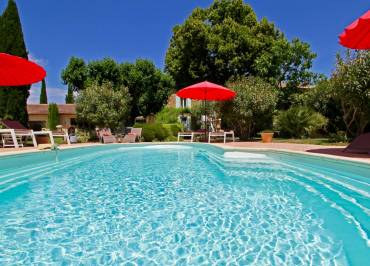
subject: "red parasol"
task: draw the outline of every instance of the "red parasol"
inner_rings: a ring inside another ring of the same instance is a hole
[[[188,98],[196,100],[222,101],[229,100],[233,98],[236,94],[235,92],[225,87],[206,81],[199,83],[187,87],[182,89],[176,93],[178,97],[184,98]]]
[[[199,83],[187,87],[180,90],[175,94],[181,98],[189,98],[195,100],[204,100],[205,122],[205,138],[207,134],[207,125],[208,127],[207,120],[206,101],[223,101],[230,100],[235,97],[236,93],[233,91],[225,87],[206,81]]]
[[[4,53],[0,53],[0,86],[16,86],[27,85],[41,81],[46,75],[45,70],[40,66],[32,62],[20,57],[11,55]]]
[[[340,44],[348,48],[357,49],[363,49],[365,50],[370,49],[370,9],[364,15],[359,18],[347,27],[343,33],[339,36],[339,40]]]

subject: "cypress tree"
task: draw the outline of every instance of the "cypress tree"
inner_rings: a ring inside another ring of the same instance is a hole
[[[1,17],[0,22],[0,52],[2,52],[22,57],[28,59],[27,52],[23,36],[22,28],[16,4],[13,0],[9,0],[8,4]],[[26,86],[10,87],[0,87],[0,118],[17,120],[21,122],[22,124],[27,125],[28,121],[27,106],[27,99],[29,95],[30,84]]]
[[[40,104],[47,104],[48,102],[47,97],[46,86],[45,79],[43,80],[42,81],[40,96]]]
[[[68,90],[65,98],[65,103],[68,104],[73,104],[74,102],[74,97],[72,88],[69,84],[68,86]]]
[[[59,112],[58,107],[56,103],[50,103],[48,107],[48,121],[47,125],[50,130],[55,130],[57,125],[58,125],[59,121]]]

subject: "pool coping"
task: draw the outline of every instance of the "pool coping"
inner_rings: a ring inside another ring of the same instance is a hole
[[[229,146],[226,144],[214,143],[210,145],[215,146],[224,150],[235,151],[235,150],[246,151],[251,151],[280,152],[284,153],[297,154],[307,156],[313,158],[321,158],[331,160],[339,161],[343,161],[347,163],[365,164],[366,166],[370,166],[370,160],[365,158],[359,158],[345,157],[327,154],[317,153],[313,153],[306,151],[301,151],[289,149],[279,148],[267,147],[269,148],[253,147],[243,147]]]
[[[312,158],[325,158],[329,159],[355,163],[360,163],[370,165],[370,160],[365,158],[357,158],[345,157],[327,154],[317,153],[312,153],[305,151],[301,151],[289,149],[269,147],[264,148],[260,147],[248,147],[228,146],[227,144],[219,143],[199,143],[204,145],[208,145],[226,150],[233,150],[256,151],[264,151],[283,152],[293,154],[298,154],[308,156],[312,156]],[[179,145],[196,144],[198,143],[180,142],[141,142],[139,143],[114,143],[108,145],[153,145],[164,144]],[[0,152],[0,158],[4,156],[8,156],[24,154],[46,152],[50,151],[50,149],[43,150],[31,149],[21,150]],[[83,144],[63,145],[59,146],[60,150],[66,150],[70,149],[91,147],[98,146],[104,146],[108,144],[94,143],[85,143]]]

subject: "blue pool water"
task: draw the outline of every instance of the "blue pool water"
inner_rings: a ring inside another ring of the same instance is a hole
[[[370,168],[364,165],[279,152],[247,152],[226,151],[205,145],[171,145],[129,146],[112,145],[60,151],[58,155],[53,152],[47,152],[16,156],[0,157],[0,265],[56,264],[61,265],[304,265],[370,265]]]

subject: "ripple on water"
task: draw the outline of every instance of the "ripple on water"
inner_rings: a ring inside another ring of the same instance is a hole
[[[173,153],[157,151],[152,152],[136,151],[105,156],[52,173],[46,182],[32,182],[28,191],[1,209],[0,248],[0,264],[10,264],[16,261],[23,264],[40,263],[90,264],[163,265],[198,265],[202,264],[233,265],[309,265],[328,265],[343,258],[342,244],[333,239],[323,226],[323,222],[310,208],[306,208],[294,191],[294,187],[285,176],[274,168],[264,170],[253,168],[232,170],[228,176],[203,160],[194,158],[193,150],[177,150]]]

